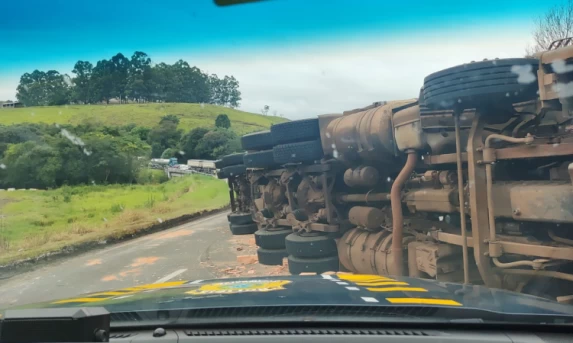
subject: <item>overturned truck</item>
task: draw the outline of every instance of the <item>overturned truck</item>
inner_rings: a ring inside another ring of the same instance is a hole
[[[229,179],[233,213],[229,217],[233,234],[254,234],[258,247],[259,263],[280,265],[286,256],[291,274],[342,270],[381,275],[400,275],[485,285],[549,297],[565,302],[573,298],[573,124],[573,45],[545,51],[534,58],[495,59],[469,63],[440,71],[426,77],[418,99],[375,103],[365,108],[273,125],[270,130],[242,136],[242,143],[246,153],[226,156],[219,162],[219,177]]]

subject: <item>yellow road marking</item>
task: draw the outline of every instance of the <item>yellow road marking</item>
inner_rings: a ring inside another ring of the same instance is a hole
[[[383,288],[367,288],[367,290],[374,292],[424,292],[428,292],[428,290],[423,288],[413,287],[385,287]]]
[[[77,303],[87,303],[100,301],[108,299],[106,298],[72,298],[74,299],[70,299],[58,301],[53,303],[54,304]]]
[[[463,305],[453,300],[443,299],[421,298],[386,298],[386,300],[393,304],[413,304],[436,305],[459,306]]]
[[[356,285],[361,286],[365,286],[369,287],[374,286],[408,286],[409,284],[405,282],[393,281],[384,281],[382,282],[374,282],[362,283],[364,282],[359,283],[355,283]]]

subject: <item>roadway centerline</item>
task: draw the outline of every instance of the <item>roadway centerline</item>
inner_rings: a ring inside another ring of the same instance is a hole
[[[163,283],[183,273],[187,271],[186,267],[185,269],[181,269],[174,271],[174,272],[167,275],[162,278],[161,278],[154,282],[155,284],[162,283]]]

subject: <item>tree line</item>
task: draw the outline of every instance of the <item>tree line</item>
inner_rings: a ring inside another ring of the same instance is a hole
[[[77,61],[73,68],[71,77],[56,70],[41,71],[37,70],[22,75],[17,90],[16,98],[26,106],[48,106],[52,105],[109,103],[111,99],[117,99],[121,102],[165,102],[206,103],[237,108],[241,99],[238,81],[232,76],[219,77],[215,74],[208,75],[196,67],[183,60],[179,60],[173,64],[160,63],[154,64],[145,52],[136,51],[129,59],[120,52],[109,59],[102,59],[94,65],[88,61]]]
[[[224,155],[240,150],[239,137],[230,129],[231,123],[225,114],[221,114],[217,118],[214,128],[195,128],[187,132],[178,128],[179,120],[178,115],[166,115],[152,128],[144,127],[133,124],[121,126],[110,126],[88,122],[77,125],[56,125],[24,123],[6,126],[0,125],[0,188],[53,188],[65,185],[122,183],[133,183],[148,180],[146,168],[150,157],[177,158],[184,164],[188,158],[216,159]]]

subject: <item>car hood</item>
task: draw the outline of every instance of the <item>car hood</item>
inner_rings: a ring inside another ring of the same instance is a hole
[[[18,308],[91,307],[105,307],[110,313],[184,309],[188,310],[222,308],[248,308],[264,306],[286,307],[291,306],[369,306],[394,308],[411,307],[417,308],[430,306],[443,308],[476,309],[509,315],[532,314],[551,317],[557,315],[573,318],[573,306],[561,304],[545,299],[502,290],[483,287],[403,277],[390,278],[372,275],[337,274],[333,275],[288,276],[224,279],[212,280],[178,281],[137,286],[110,291],[86,294],[78,297],[28,305]]]

